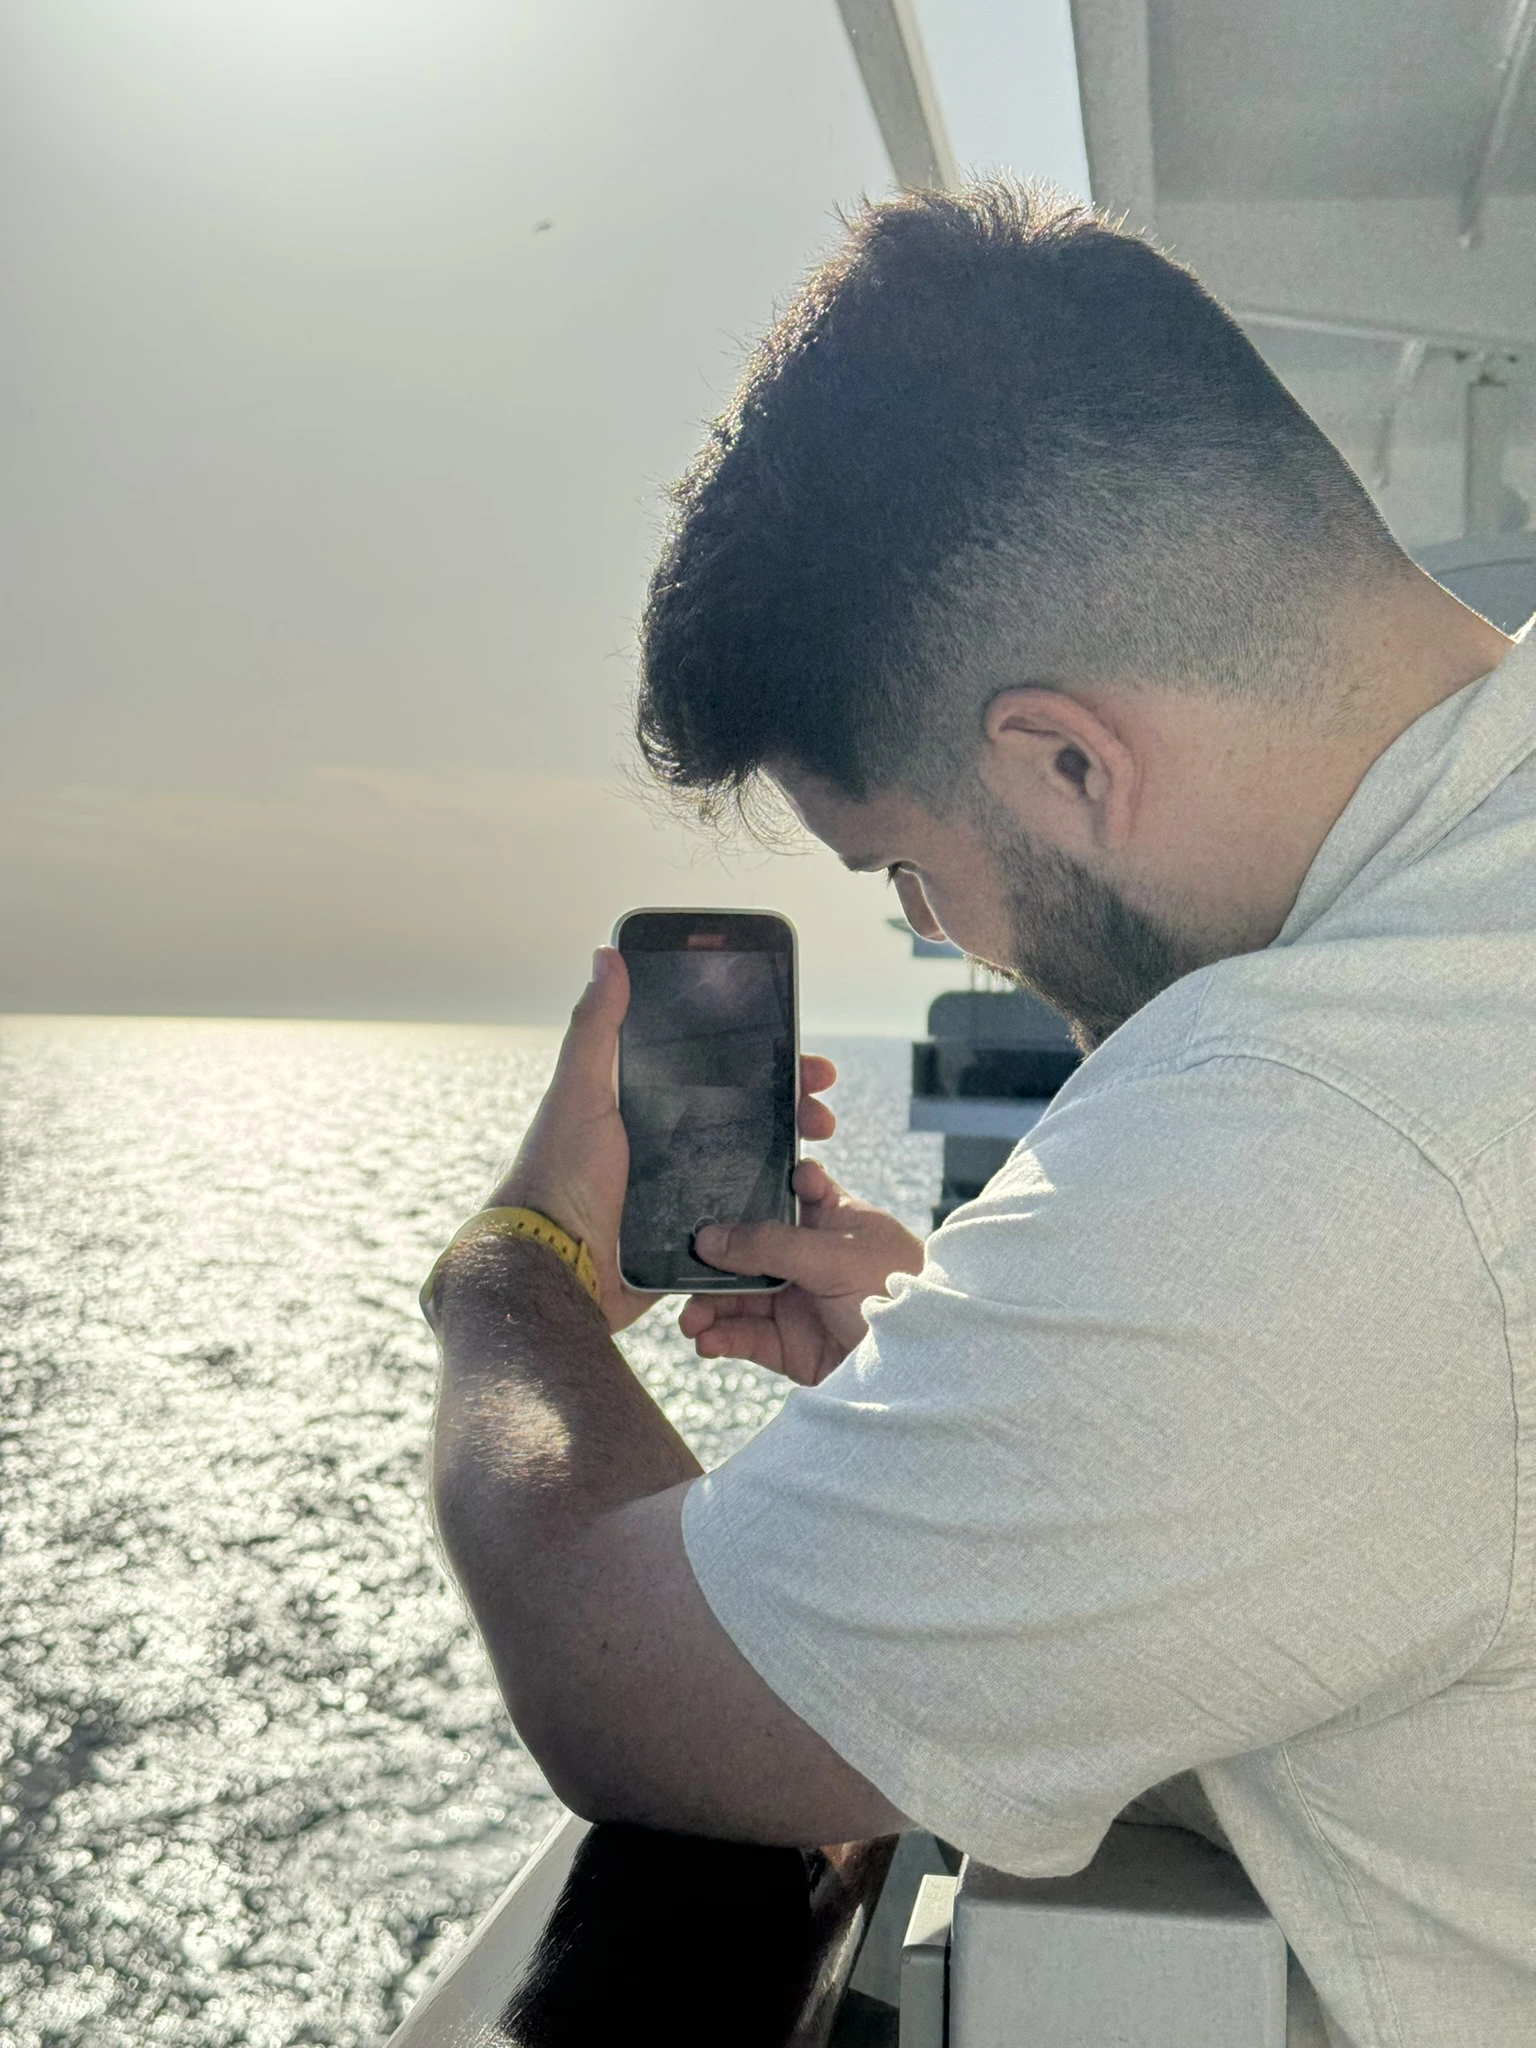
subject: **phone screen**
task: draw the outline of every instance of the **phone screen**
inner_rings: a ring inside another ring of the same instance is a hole
[[[797,1049],[793,932],[786,919],[763,913],[636,912],[623,919],[615,936],[628,968],[631,1000],[619,1043],[619,1104],[629,1143],[629,1173],[620,1231],[619,1264],[626,1281],[644,1290],[745,1290],[779,1285],[767,1277],[728,1276],[694,1258],[691,1239],[703,1222],[795,1221],[791,1176],[796,1156]]]

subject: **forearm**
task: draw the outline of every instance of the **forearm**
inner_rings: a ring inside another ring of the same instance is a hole
[[[537,1245],[483,1237],[455,1256],[440,1285],[436,1321],[443,1359],[433,1446],[433,1500],[443,1547],[486,1643],[512,1718],[537,1756],[541,1734],[569,1711],[568,1691],[584,1658],[571,1655],[593,1571],[602,1569],[603,1520],[634,1501],[669,1490],[700,1472],[697,1461],[632,1373],[591,1302],[557,1261]]]

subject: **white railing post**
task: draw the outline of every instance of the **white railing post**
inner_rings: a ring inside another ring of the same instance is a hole
[[[1072,1877],[1025,1880],[967,1861],[956,1890],[949,1962],[949,2048],[1065,2048],[1102,2048],[1111,2041],[1147,2048],[1286,2048],[1287,1943],[1236,1860],[1182,1829],[1116,1823],[1088,1868]]]
[[[952,1914],[957,1880],[950,1876],[929,1875],[922,1878],[909,1920],[901,1954],[899,2048],[946,2048],[949,1956]]]

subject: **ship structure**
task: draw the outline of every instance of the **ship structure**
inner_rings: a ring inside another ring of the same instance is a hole
[[[943,1134],[942,1182],[932,1214],[935,1228],[957,1207],[978,1197],[1021,1138],[1027,1135],[1082,1057],[1060,1016],[1024,990],[978,987],[973,973],[972,986],[945,991],[929,1007],[926,1038],[913,1043],[909,1129]],[[947,950],[913,936],[914,947],[930,958]]]

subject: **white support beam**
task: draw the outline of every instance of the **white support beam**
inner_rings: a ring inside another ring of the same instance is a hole
[[[1160,242],[1228,305],[1305,318],[1320,314],[1391,340],[1423,335],[1477,350],[1536,347],[1536,296],[1530,258],[1536,243],[1536,194],[1502,194],[1487,212],[1482,246],[1470,253],[1457,244],[1457,198],[1449,193],[1415,197],[1287,200],[1229,199],[1186,202],[1159,196],[1156,226]]]
[[[1533,350],[1530,340],[1484,333],[1359,322],[1331,316],[1233,304],[1228,309],[1241,324],[1283,331],[1315,334],[1365,342],[1394,344],[1405,350],[1420,345],[1464,355],[1499,356],[1512,361]]]
[[[1501,52],[1496,100],[1473,168],[1462,194],[1459,219],[1459,238],[1464,248],[1475,248],[1481,240],[1483,211],[1495,170],[1522,94],[1536,37],[1536,0],[1514,0]]]
[[[911,0],[838,0],[838,6],[898,184],[906,191],[957,189],[960,180],[922,43]]]
[[[1015,1143],[1035,1128],[1049,1106],[1048,1100],[1031,1098],[913,1097],[909,1104],[909,1131],[938,1132],[951,1136],[996,1139]]]
[[[1484,367],[1467,387],[1465,425],[1465,533],[1469,538],[1498,534],[1504,527],[1508,493],[1504,473],[1510,396],[1507,383]]]
[[[1150,87],[1147,0],[1072,0],[1071,7],[1085,142],[1094,202],[1113,216],[1124,215],[1131,228],[1149,230],[1155,225],[1155,187]]]
[[[1428,352],[1429,342],[1423,337],[1412,337],[1401,343],[1379,424],[1370,481],[1374,489],[1383,489],[1390,483],[1394,435],[1399,414],[1411,393]]]

